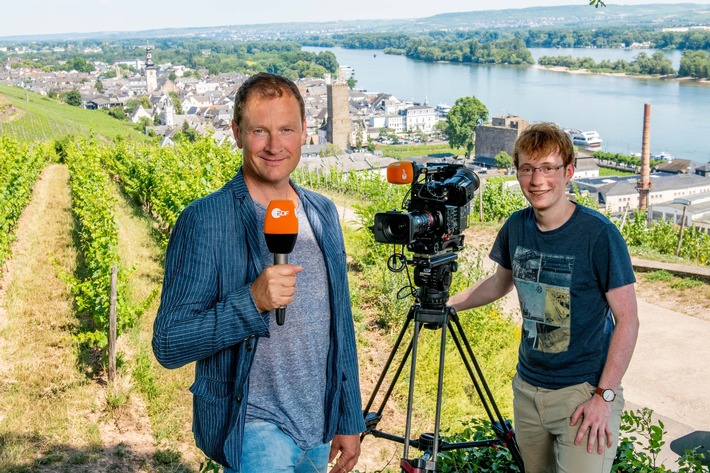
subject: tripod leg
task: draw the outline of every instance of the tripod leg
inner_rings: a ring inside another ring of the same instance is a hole
[[[432,451],[432,457],[436,460],[438,453],[440,434],[440,428],[443,393],[443,383],[445,362],[447,327],[448,323],[441,326],[441,334],[439,360],[437,394],[435,413],[434,436]]]
[[[487,413],[493,429],[499,439],[509,450],[514,461],[518,466],[521,472],[524,472],[522,457],[516,442],[513,429],[503,417],[495,401],[481,369],[476,359],[470,344],[461,325],[459,318],[454,309],[450,308],[449,324],[452,337],[482,403]]]
[[[408,452],[410,444],[411,424],[414,390],[416,368],[417,352],[419,335],[422,323],[415,320],[414,331],[412,338],[412,347],[411,358],[410,375],[408,391],[407,409],[405,429],[403,454],[404,458],[408,458]]]
[[[393,360],[406,333],[408,326],[413,319],[414,311],[411,306],[404,324],[393,347],[377,382],[375,386],[368,402],[364,409],[365,413],[369,412],[379,391],[388,371]],[[397,374],[394,379],[392,384],[396,381],[401,371],[401,367],[406,359],[411,348],[411,343],[403,359]],[[382,413],[382,406],[378,412],[378,413]],[[391,387],[389,391],[391,393]]]

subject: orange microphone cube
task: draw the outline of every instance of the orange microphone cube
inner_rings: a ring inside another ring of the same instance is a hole
[[[387,166],[387,179],[389,183],[396,184],[409,184],[413,182],[414,176],[414,172],[413,163],[409,161],[396,161]]]

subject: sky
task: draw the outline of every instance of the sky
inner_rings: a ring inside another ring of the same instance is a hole
[[[227,1],[218,0],[4,0],[0,10],[0,38],[8,36],[117,31],[126,32],[153,29],[293,22],[312,22],[344,20],[389,19],[419,18],[445,13],[495,9],[522,8],[534,6],[585,5],[588,0],[496,0],[492,2],[476,0],[358,0],[353,2],[340,0],[267,0],[262,2],[238,0]],[[710,5],[710,0],[608,0],[606,4],[622,4],[677,3],[690,2]]]

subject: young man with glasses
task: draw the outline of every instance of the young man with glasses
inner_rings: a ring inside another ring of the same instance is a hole
[[[521,133],[514,147],[514,162],[520,187],[531,206],[511,215],[499,232],[490,256],[498,265],[494,274],[449,299],[449,304],[458,311],[486,305],[517,289],[523,319],[517,373],[513,381],[516,438],[522,454],[526,473],[547,472],[610,472],[614,460],[624,399],[621,382],[634,350],[639,326],[634,285],[635,279],[626,245],[616,226],[600,213],[568,200],[565,192],[574,172],[574,150],[570,137],[553,123],[538,123],[530,126]]]

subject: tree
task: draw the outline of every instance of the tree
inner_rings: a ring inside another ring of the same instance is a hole
[[[152,110],[152,104],[147,96],[141,96],[136,98],[128,99],[125,104],[125,110],[128,115],[132,115],[137,109],[140,106],[147,110]]]
[[[136,123],[135,128],[139,131],[143,133],[147,132],[146,131],[146,128],[151,126],[153,125],[152,120],[147,117],[144,116],[139,119],[138,123]]]
[[[341,149],[332,143],[326,143],[326,144],[325,148],[322,148],[320,152],[320,156],[323,157],[328,157],[335,156],[338,154],[342,154],[343,152]]]
[[[330,51],[321,51],[315,59],[315,63],[323,67],[332,74],[336,74],[338,71],[338,62],[335,54]]]
[[[75,70],[78,72],[93,72],[96,68],[85,59],[86,58],[76,56],[69,61],[65,65],[65,70],[72,71],[70,70]]]
[[[125,120],[126,118],[126,114],[123,108],[119,106],[113,106],[115,107],[111,107],[108,111],[108,115],[119,120]]]
[[[358,151],[362,149],[363,143],[363,130],[364,132],[363,126],[361,121],[359,122],[358,123],[358,128],[356,134],[355,146]]]
[[[501,151],[495,158],[495,164],[498,168],[507,170],[513,166],[513,158],[505,151]]]
[[[480,124],[487,122],[489,112],[485,105],[474,96],[457,99],[454,105],[449,112],[447,118],[447,123],[449,139],[449,144],[451,148],[466,148],[465,158],[469,159],[474,147],[475,127]]]
[[[175,114],[180,115],[184,114],[182,103],[179,96],[177,92],[169,92],[169,95],[173,104],[174,108]]]
[[[441,137],[447,138],[448,140],[448,125],[446,120],[440,120],[435,124],[433,128],[436,133]]]
[[[74,89],[74,90],[68,92],[65,96],[65,101],[68,105],[77,106],[81,106],[82,102],[82,98],[78,90]]]

